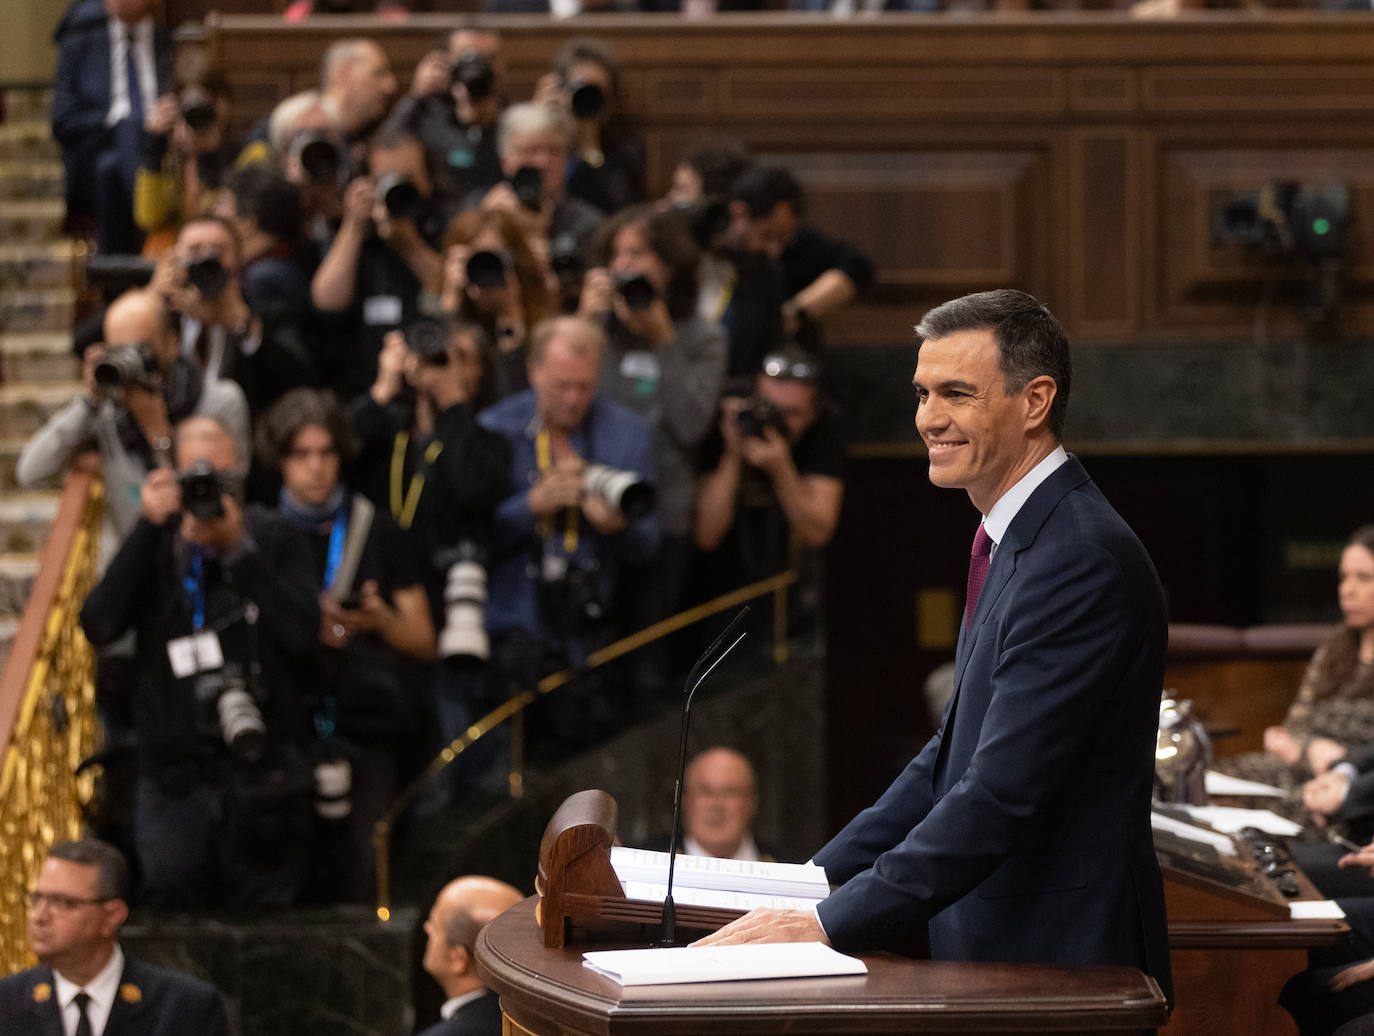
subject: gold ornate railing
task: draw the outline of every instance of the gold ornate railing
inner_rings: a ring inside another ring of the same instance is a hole
[[[508,789],[512,799],[523,796],[523,711],[540,696],[562,687],[578,676],[697,622],[757,598],[773,596],[773,660],[780,665],[787,661],[787,591],[797,580],[796,570],[788,570],[718,597],[667,618],[591,653],[581,670],[563,670],[544,677],[534,689],[518,693],[471,725],[462,735],[443,748],[412,783],[406,787],[374,826],[372,835],[377,879],[377,917],[384,922],[390,919],[390,836],[394,823],[415,798],[475,742],[509,719],[511,725]]]
[[[92,775],[75,776],[76,767],[94,750],[97,741],[93,652],[78,624],[79,611],[95,579],[103,497],[97,462],[84,457],[68,476],[60,510],[40,559],[39,569],[0,681],[0,747],[4,756],[0,774],[0,974],[7,974],[33,963],[26,943],[24,894],[34,881],[49,845],[81,835],[83,805],[94,791]]]

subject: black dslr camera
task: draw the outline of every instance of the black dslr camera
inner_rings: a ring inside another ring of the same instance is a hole
[[[94,377],[97,384],[108,390],[123,387],[137,387],[151,392],[157,391],[160,385],[160,372],[157,360],[150,346],[144,342],[117,345],[108,349],[94,371]]]
[[[207,460],[198,460],[176,478],[181,489],[183,509],[201,521],[213,521],[224,517],[223,495],[235,495],[238,487],[237,478],[217,472]]]
[[[206,255],[184,263],[187,282],[198,290],[202,298],[211,299],[219,297],[227,288],[229,279],[228,272],[218,258],[212,255]]]
[[[737,416],[738,427],[742,435],[747,437],[764,438],[766,429],[773,428],[786,439],[787,429],[782,412],[775,404],[766,399],[755,397],[748,400]]]
[[[291,146],[292,155],[298,159],[307,177],[314,183],[330,183],[338,181],[343,167],[343,156],[339,149],[327,135],[316,131],[307,131],[296,136]]]
[[[391,219],[413,221],[418,217],[423,206],[423,200],[417,187],[408,177],[397,173],[389,173],[378,177],[376,184],[376,192]]]
[[[598,84],[579,80],[568,83],[572,112],[578,120],[589,120],[597,118],[603,110],[605,103],[605,93]]]
[[[624,300],[627,307],[633,311],[643,311],[651,308],[658,297],[658,293],[651,282],[644,275],[628,271],[615,274],[614,281],[616,291]]]
[[[537,212],[541,209],[543,201],[543,174],[539,168],[530,166],[521,166],[510,179],[512,189],[519,203],[528,210]]]
[[[182,92],[179,99],[180,116],[194,132],[202,132],[210,128],[215,121],[216,115],[214,98],[204,89],[197,85],[189,85]]]
[[[459,56],[451,65],[452,84],[464,86],[470,100],[475,103],[485,100],[493,93],[495,82],[495,74],[492,64],[484,55],[469,51]]]
[[[430,317],[420,317],[407,327],[404,334],[407,347],[423,363],[433,366],[447,366],[449,361],[448,347],[450,334],[450,329],[444,322]]]

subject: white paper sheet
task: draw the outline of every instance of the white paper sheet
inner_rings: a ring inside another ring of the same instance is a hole
[[[1286,795],[1281,789],[1257,782],[1234,777],[1208,770],[1205,775],[1205,790],[1209,796],[1225,795],[1242,796],[1258,796],[1282,798]]]
[[[1289,902],[1291,915],[1296,920],[1319,919],[1341,919],[1346,916],[1344,912],[1336,902],[1331,900],[1321,900],[1317,901],[1301,901]]]
[[[867,974],[864,961],[839,953],[821,942],[806,943],[783,943],[584,952],[584,965],[622,985],[673,984],[782,978],[803,978]]]

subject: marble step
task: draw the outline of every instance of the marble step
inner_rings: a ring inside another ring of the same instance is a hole
[[[0,291],[0,333],[70,332],[74,322],[76,292],[70,288],[55,288],[30,291],[18,290]]]
[[[39,554],[45,543],[60,506],[61,494],[57,492],[18,492],[5,494],[0,500],[0,552],[11,554]]]
[[[38,557],[33,554],[16,554],[0,553],[0,618],[16,618],[20,617],[32,587],[38,568]]]
[[[0,125],[0,162],[59,161],[61,156],[60,147],[52,137],[48,121],[43,117],[22,120],[8,121]]]
[[[66,240],[50,240],[39,243],[0,243],[0,291],[72,288],[76,286],[78,272],[84,262],[89,250],[85,242]]]
[[[6,384],[68,382],[81,379],[81,365],[72,350],[70,332],[49,332],[51,333],[0,334],[0,381]]]
[[[59,382],[61,383],[0,385],[0,436],[7,438],[26,438],[41,428],[51,414],[67,404],[83,392],[80,382]]]
[[[65,219],[65,203],[60,197],[55,199],[21,200],[0,200],[0,239],[8,243],[25,242],[45,243],[61,236]]]
[[[0,162],[0,199],[17,200],[55,199],[60,200],[64,198],[64,172],[60,162],[46,161],[38,162]]]
[[[25,121],[48,123],[53,105],[54,93],[52,87],[42,86],[8,86],[3,88],[3,108],[4,118],[6,122]]]

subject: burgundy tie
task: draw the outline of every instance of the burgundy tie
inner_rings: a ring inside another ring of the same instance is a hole
[[[966,626],[970,626],[989,567],[992,541],[986,530],[984,525],[980,523],[973,542],[967,585]]]

